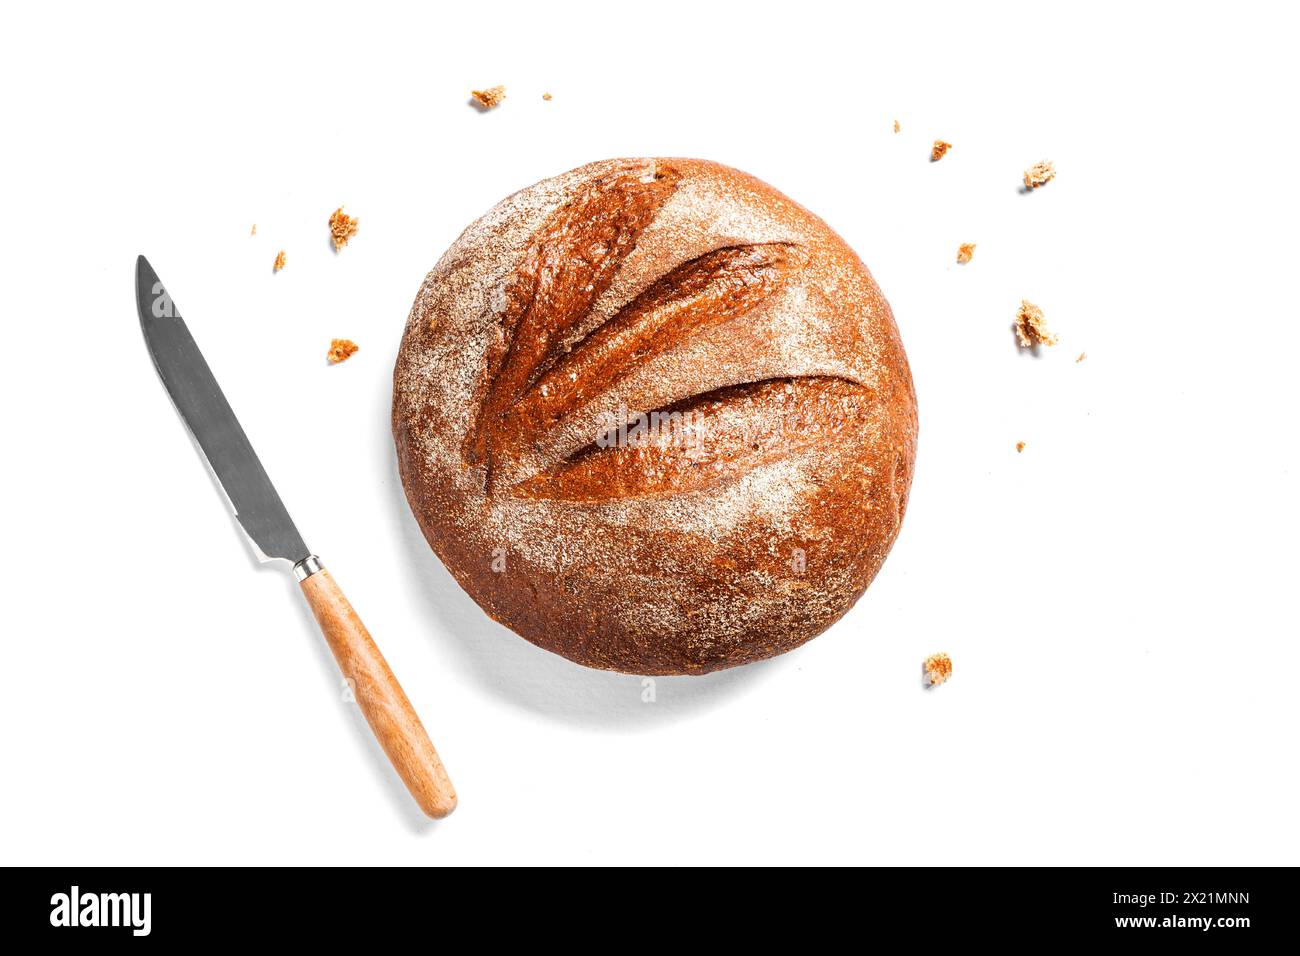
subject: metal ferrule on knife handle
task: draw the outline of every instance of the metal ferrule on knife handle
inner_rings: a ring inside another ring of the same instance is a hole
[[[312,554],[293,564],[293,572],[296,580],[301,582],[319,571],[323,570],[323,565],[317,555]]]

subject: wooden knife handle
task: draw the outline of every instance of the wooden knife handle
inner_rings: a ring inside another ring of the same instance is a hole
[[[368,631],[332,576],[312,557],[314,570],[300,580],[301,589],[342,672],[353,688],[356,701],[383,749],[409,791],[424,813],[433,818],[443,818],[456,808],[457,798],[449,777],[419,718]]]

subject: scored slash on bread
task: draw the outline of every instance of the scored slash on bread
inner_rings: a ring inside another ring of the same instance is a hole
[[[603,489],[599,496],[632,496],[701,487],[734,478],[765,458],[768,442],[739,440],[734,419],[716,411],[733,402],[756,422],[780,417],[791,431],[783,447],[819,434],[811,408],[793,411],[803,403],[830,402],[829,392],[863,391],[861,383],[822,374],[806,384],[799,375],[738,382],[725,373],[714,382],[702,379],[696,392],[684,396],[656,393],[653,379],[638,387],[636,376],[663,355],[754,310],[779,293],[808,264],[809,252],[796,242],[774,242],[722,246],[678,264],[593,328],[589,323],[593,303],[604,293],[643,229],[672,194],[679,175],[669,166],[658,166],[653,176],[623,172],[599,179],[574,200],[557,210],[536,233],[506,292],[507,307],[500,317],[501,336],[488,357],[486,396],[467,444],[467,458],[483,464],[486,493],[575,500],[591,497],[589,486]],[[670,428],[654,448],[599,447],[591,440],[616,405],[628,417],[644,413],[706,416],[697,423],[710,434],[694,436],[688,449],[684,436]]]
[[[470,460],[491,464],[489,449],[499,419],[516,403],[535,376],[563,347],[563,337],[588,311],[599,295],[608,287],[622,261],[642,231],[672,191],[675,175],[667,171],[655,173],[646,180],[641,171],[621,171],[594,181],[584,192],[556,212],[534,235],[520,265],[513,272],[506,288],[506,309],[499,315],[500,337],[486,356],[489,382],[478,420],[466,450]]]
[[[721,326],[746,313],[781,289],[789,275],[807,262],[807,253],[792,244],[773,243],[721,248],[676,267],[591,332],[534,371],[523,394],[496,419],[479,423],[490,435],[493,461],[510,460],[521,449],[538,452],[544,465],[553,465],[563,472],[563,463],[554,462],[557,453],[576,453],[576,448],[548,448],[548,440],[561,423],[574,427],[579,419],[590,433],[595,433],[599,414],[611,408],[610,395],[648,363],[703,329]],[[731,393],[712,391],[679,400],[671,411],[681,413],[731,400]],[[656,396],[624,388],[619,398],[635,412],[655,410]],[[545,475],[530,479],[525,493],[535,496],[547,494]],[[628,457],[619,449],[609,449],[603,458]],[[634,491],[636,481],[622,486],[625,491]],[[586,460],[584,470],[595,464]]]
[[[654,495],[700,491],[737,479],[754,467],[772,462],[810,445],[852,440],[865,419],[871,393],[858,384],[834,377],[804,377],[787,380],[773,379],[719,389],[637,419],[641,434],[622,447],[592,443],[569,456],[561,463],[518,484],[512,492],[522,497],[597,502]]]

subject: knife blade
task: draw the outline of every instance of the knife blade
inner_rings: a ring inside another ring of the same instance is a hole
[[[231,505],[241,526],[255,545],[261,560],[285,559],[296,564],[310,553],[206,362],[174,302],[145,257],[140,255],[137,261],[137,306],[144,336],[156,368],[183,421],[196,440]]]
[[[145,341],[162,382],[262,560],[287,560],[360,709],[401,779],[423,811],[433,818],[444,817],[456,807],[457,799],[449,777],[416,712],[363,623],[319,558],[310,553],[168,292],[144,256],[137,257],[135,298]]]

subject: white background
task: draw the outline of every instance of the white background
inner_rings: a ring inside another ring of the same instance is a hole
[[[756,862],[1147,864],[1297,863],[1297,364],[1300,359],[1295,13],[1280,5],[655,4],[199,6],[5,8],[0,71],[4,462],[0,859],[38,864]],[[893,305],[915,376],[922,420],[916,481],[904,531],[877,581],[845,620],[803,649],[776,660],[699,679],[662,679],[646,704],[639,678],[588,671],[537,649],[487,620],[430,553],[402,498],[388,426],[391,370],[408,309],[422,278],[462,228],[510,191],[591,160],[623,155],[691,155],[747,169],[823,216],[863,257]],[[423,820],[370,738],[287,573],[256,565],[158,382],[138,332],[131,279],[143,251],[168,285],[304,534],[349,593],[414,701],[458,786],[461,808],[441,824]],[[1035,357],[1017,350],[1009,326],[1022,296],[1042,305],[1062,344]],[[324,221],[339,203],[361,220],[357,239],[335,256]],[[949,685],[923,692],[919,662],[941,648],[956,662]],[[1047,188],[1021,195],[1020,171],[1046,157],[1060,172]],[[489,114],[468,106],[469,89],[503,82],[509,99]],[[338,368],[323,361],[331,336],[355,338],[362,351]],[[927,162],[935,136],[955,144],[941,163]],[[953,262],[962,241],[979,244],[968,267]]]

